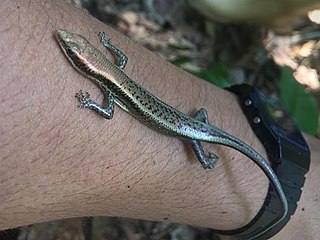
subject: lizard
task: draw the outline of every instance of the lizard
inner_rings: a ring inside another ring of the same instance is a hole
[[[195,154],[204,168],[213,168],[218,160],[218,156],[214,154],[210,155],[206,155],[200,142],[206,142],[223,145],[234,149],[242,153],[256,163],[265,174],[269,180],[282,205],[281,211],[278,218],[268,225],[264,233],[281,221],[288,214],[288,203],[280,182],[277,176],[268,162],[259,153],[246,143],[211,124],[209,124],[207,112],[203,107],[193,116],[189,116],[183,113],[159,99],[145,89],[126,74],[124,70],[128,60],[127,56],[112,44],[103,31],[99,33],[100,40],[103,45],[120,59],[117,64],[112,62],[97,48],[81,35],[63,30],[59,29],[54,33],[57,41],[66,57],[75,69],[95,83],[103,92],[106,98],[106,106],[102,106],[91,99],[88,92],[85,93],[81,91],[75,95],[83,108],[88,108],[96,112],[107,119],[112,119],[114,111],[115,104],[132,115],[146,125],[156,130],[171,136],[180,138],[190,142]]]

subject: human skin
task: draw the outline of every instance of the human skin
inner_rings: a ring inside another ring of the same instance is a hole
[[[64,1],[5,1],[0,5],[1,31],[0,46],[1,86],[0,128],[2,141],[0,147],[0,229],[4,229],[51,220],[87,216],[114,216],[184,223],[217,229],[235,229],[249,222],[256,214],[264,202],[269,181],[253,162],[233,149],[206,143],[206,150],[215,153],[221,157],[215,169],[204,170],[192,151],[189,144],[179,139],[166,136],[147,127],[117,107],[112,120],[106,120],[86,109],[77,109],[78,101],[72,96],[81,89],[90,92],[93,99],[102,102],[103,96],[96,86],[73,69],[62,53],[54,37],[54,31],[60,28],[83,35],[114,61],[113,57],[99,42],[97,32],[105,31],[113,43],[129,57],[125,72],[156,96],[187,114],[194,114],[201,106],[207,109],[211,123],[248,143],[265,157],[264,149],[252,131],[238,104],[235,96],[196,78],[171,65],[114,30]],[[308,222],[308,237],[320,233],[315,224],[320,220],[315,214],[319,208],[315,202],[319,191],[315,183],[320,180],[316,172],[320,168],[318,160],[313,160],[299,207],[293,218],[280,234],[293,234],[301,224]],[[320,155],[315,148],[313,154]]]

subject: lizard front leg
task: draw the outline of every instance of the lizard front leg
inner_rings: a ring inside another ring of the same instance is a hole
[[[109,92],[106,93],[106,107],[104,107],[101,105],[97,103],[90,98],[90,94],[88,93],[89,92],[83,93],[81,89],[78,94],[77,92],[75,96],[79,101],[80,102],[80,106],[78,107],[84,108],[88,108],[94,111],[100,115],[107,119],[112,119],[114,111],[114,95]]]

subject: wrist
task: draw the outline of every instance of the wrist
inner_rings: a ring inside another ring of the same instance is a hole
[[[243,226],[255,217],[262,205],[265,199],[269,184],[268,180],[264,174],[254,162],[239,152],[230,148],[214,144],[207,144],[207,152],[213,152],[218,155],[220,159],[216,168],[205,174],[213,174],[209,177],[215,180],[215,189],[218,189],[219,199],[220,200],[217,204],[222,212],[221,216],[215,213],[216,221],[213,221],[209,227],[217,229],[235,229]],[[209,121],[210,123],[247,143],[258,152],[267,160],[265,150],[261,143],[254,133],[242,111],[235,96],[233,94],[217,88],[203,81],[196,80],[198,86],[193,88],[198,96],[196,106],[208,109]],[[216,176],[225,176],[221,178],[219,177]],[[213,199],[212,202],[218,201]],[[190,94],[185,95],[190,96]]]
[[[301,133],[283,107],[280,106],[278,102],[264,95],[256,89],[246,84],[230,86],[228,90],[236,94],[241,102],[242,109],[256,135],[262,142],[267,151],[267,155],[271,161],[272,170],[264,171],[270,181],[270,186],[267,197],[262,207],[256,217],[248,224],[242,228],[229,231],[220,231],[219,233],[240,238],[253,239],[259,238],[264,239],[270,238],[279,232],[287,223],[295,211],[301,195],[301,189],[304,185],[305,175],[308,172],[310,163],[310,153],[308,145]]]

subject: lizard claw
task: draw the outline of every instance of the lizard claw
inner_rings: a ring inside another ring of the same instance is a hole
[[[84,92],[81,89],[78,94],[77,92],[75,95],[75,97],[79,100],[80,104],[78,107],[83,108],[88,108],[90,105],[91,101],[89,92],[82,93]]]

